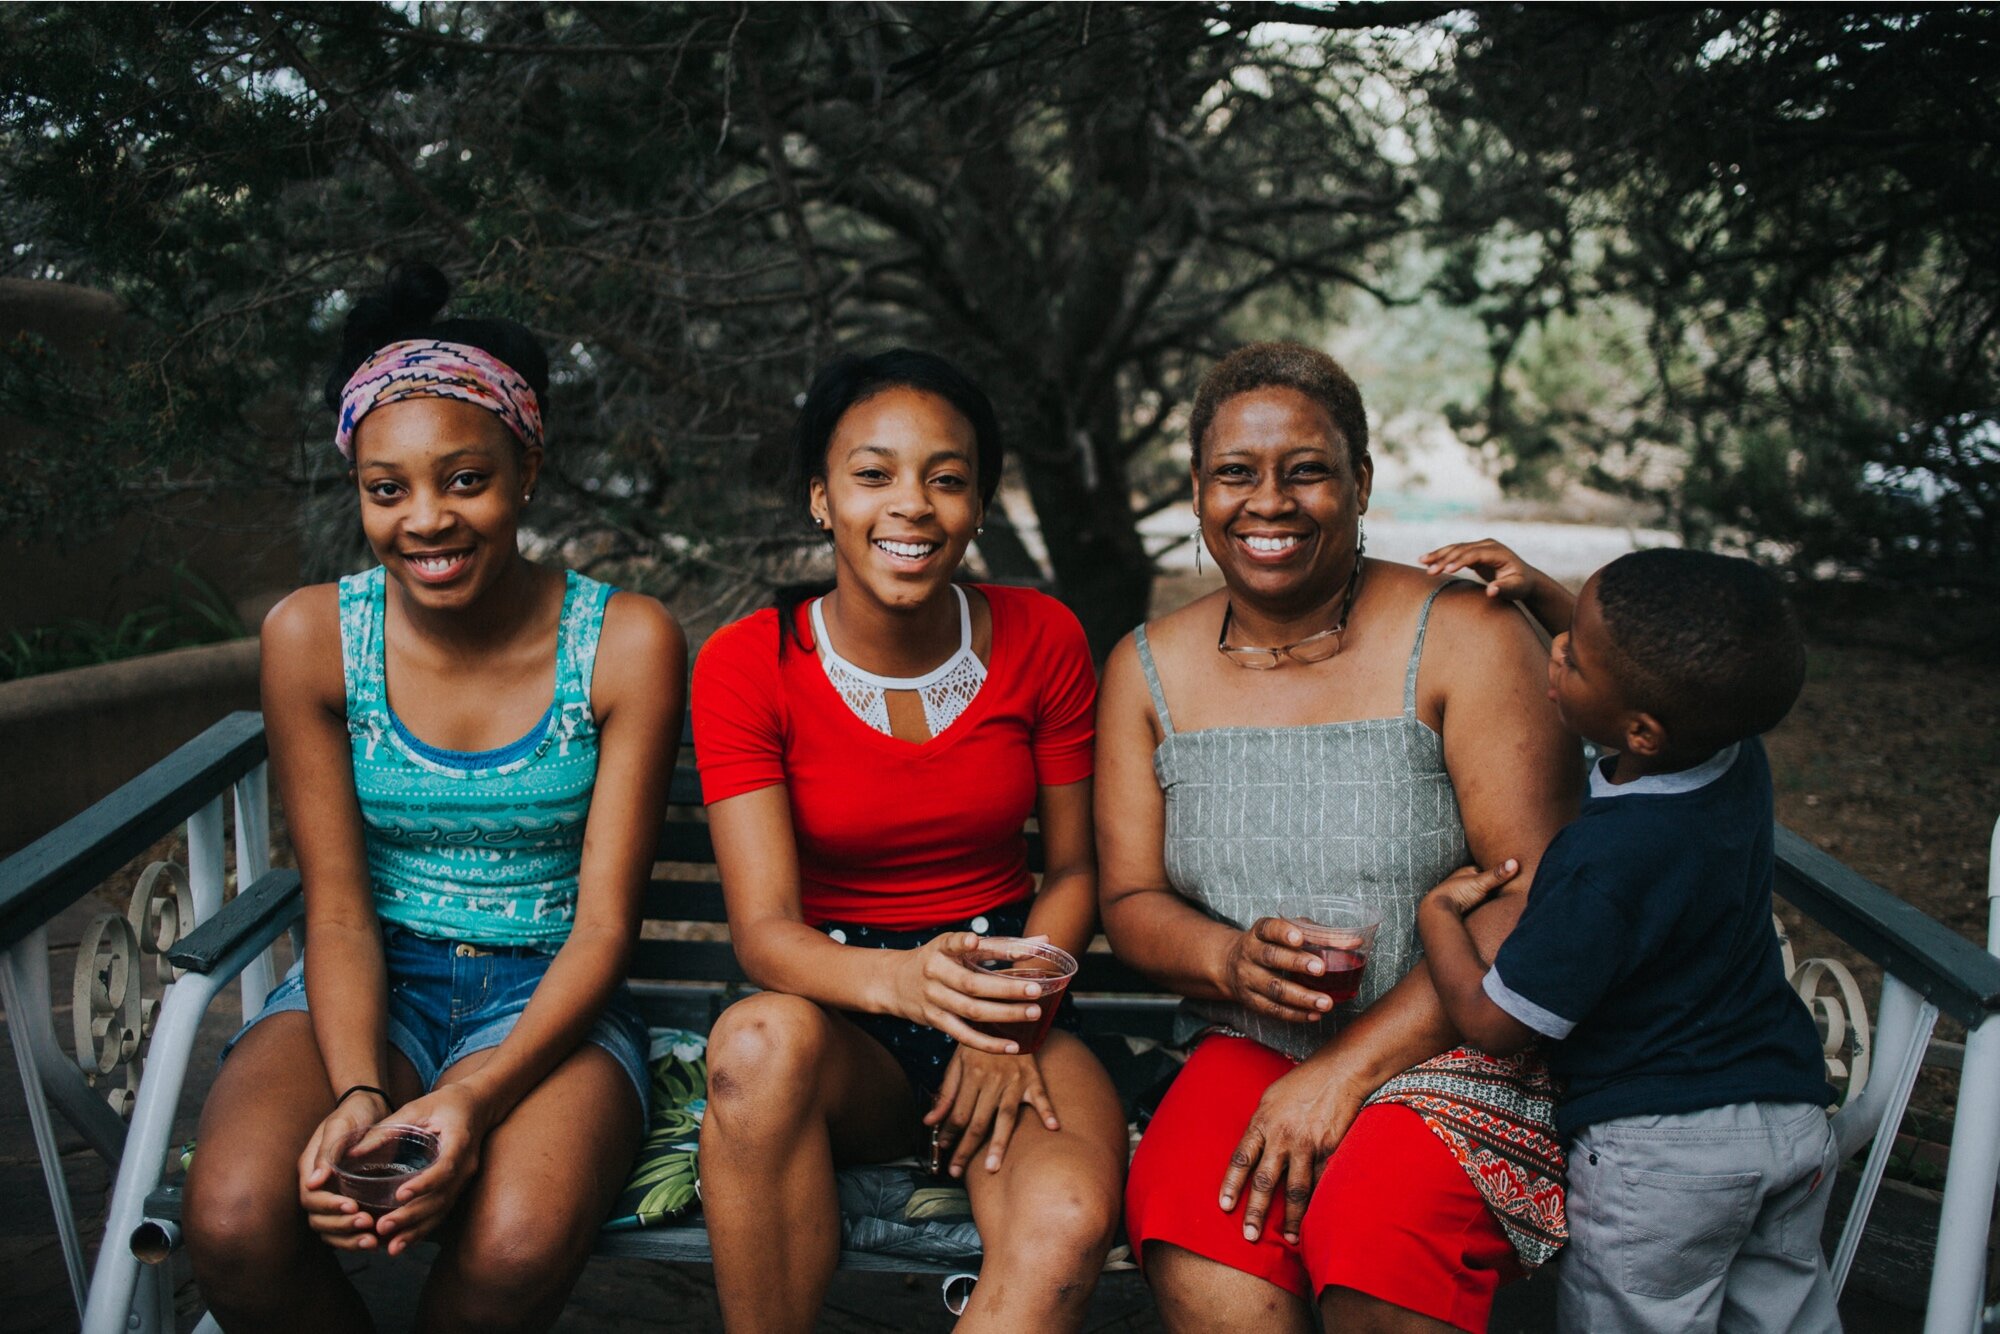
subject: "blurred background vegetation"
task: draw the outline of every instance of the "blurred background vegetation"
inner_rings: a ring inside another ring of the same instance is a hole
[[[210,4],[0,7],[0,282],[75,284],[116,298],[119,332],[78,349],[0,329],[1,527],[10,540],[87,550],[130,514],[193,494],[255,495],[265,522],[295,536],[306,579],[367,563],[318,388],[347,304],[400,257],[431,258],[458,284],[454,310],[509,314],[541,331],[555,354],[550,480],[533,521],[555,558],[728,616],[804,560],[808,530],[776,489],[790,414],[814,367],[835,352],[910,342],[960,359],[987,384],[1010,437],[1012,526],[990,521],[978,555],[990,576],[1052,579],[1102,648],[1143,616],[1156,568],[1139,520],[1185,501],[1184,413],[1196,376],[1217,354],[1251,337],[1290,337],[1368,351],[1371,406],[1439,412],[1513,494],[1559,499],[1581,486],[1634,499],[1691,541],[1756,551],[1799,575],[1989,601],[2000,525],[2000,16],[1989,6],[1470,6],[1415,4]]]

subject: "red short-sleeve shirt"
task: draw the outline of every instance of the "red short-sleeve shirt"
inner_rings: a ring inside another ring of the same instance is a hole
[[[697,757],[705,802],[711,804],[777,783],[786,785],[799,855],[803,912],[807,922],[845,921],[907,931],[962,920],[1019,901],[1031,890],[1022,825],[1033,812],[1039,787],[1069,784],[1092,776],[1095,673],[1081,625],[1058,600],[1028,589],[980,585],[992,611],[992,646],[986,679],[967,709],[942,733],[919,745],[877,732],[857,717],[829,682],[816,653],[780,639],[777,611],[767,608],[725,627],[707,641],[694,668],[691,700]],[[800,639],[813,644],[808,609],[797,610]]]

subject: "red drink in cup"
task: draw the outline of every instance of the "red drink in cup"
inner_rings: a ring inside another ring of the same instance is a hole
[[[1317,976],[1309,974],[1304,979],[1305,985],[1326,995],[1336,1004],[1350,1000],[1357,994],[1368,957],[1364,952],[1331,946],[1314,949],[1325,965],[1326,972]]]
[[[1078,968],[1077,960],[1067,952],[1044,942],[1019,938],[989,937],[965,957],[969,965],[1016,981],[1040,983],[1041,995],[1028,1003],[1039,1005],[1041,1013],[1037,1019],[999,1022],[967,1021],[975,1030],[1017,1044],[1022,1055],[1035,1052],[1046,1038],[1061,996]]]
[[[439,1139],[419,1126],[384,1122],[364,1130],[347,1142],[335,1164],[335,1183],[337,1191],[371,1211],[385,1212],[398,1206],[396,1191],[405,1181],[435,1164],[439,1153]]]
[[[1303,949],[1318,955],[1324,966],[1324,973],[1303,973],[1298,978],[1305,986],[1328,996],[1335,1005],[1355,998],[1379,928],[1379,914],[1358,899],[1334,898],[1315,902],[1310,916],[1294,915],[1287,919],[1305,936]]]

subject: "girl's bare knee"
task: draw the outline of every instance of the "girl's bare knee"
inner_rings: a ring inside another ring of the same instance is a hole
[[[516,1192],[501,1192],[501,1197],[481,1201],[467,1212],[452,1240],[448,1267],[452,1282],[447,1304],[456,1322],[469,1329],[496,1330],[539,1327],[547,1323],[562,1304],[586,1260],[597,1229],[573,1219],[555,1217],[526,1200],[505,1198]]]
[[[1048,1183],[1049,1188],[1020,1194],[1024,1204],[990,1229],[987,1256],[1028,1274],[1096,1273],[1116,1236],[1121,1202],[1117,1191],[1107,1186],[1099,1190],[1091,1179],[1073,1179]]]
[[[762,1103],[809,1099],[813,1085],[812,1077],[824,1055],[829,1031],[827,1017],[814,1002],[777,993],[759,993],[725,1009],[711,1031],[707,1050],[710,1112],[721,1102],[726,1117],[728,1103],[748,1097]]]
[[[220,1167],[204,1173],[198,1162],[189,1179],[183,1222],[184,1235],[199,1285],[206,1291],[241,1290],[253,1292],[268,1285],[270,1278],[297,1262],[302,1245],[318,1244],[306,1229],[292,1182],[281,1187],[252,1173]]]

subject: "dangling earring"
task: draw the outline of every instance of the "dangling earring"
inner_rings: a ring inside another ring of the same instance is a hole
[[[1358,566],[1365,552],[1365,518],[1357,516],[1357,543],[1356,562]]]
[[[1205,537],[1202,527],[1198,522],[1194,552],[1194,559],[1195,571],[1198,575],[1202,573],[1202,552],[1205,545]]]

